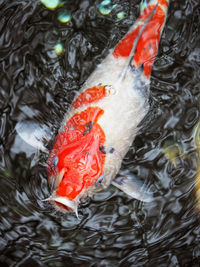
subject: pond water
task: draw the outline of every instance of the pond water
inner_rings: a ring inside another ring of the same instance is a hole
[[[40,1],[20,0],[0,0],[0,180],[0,266],[89,266],[93,267],[114,266],[199,266],[200,258],[200,236],[199,215],[195,208],[195,196],[193,184],[198,164],[198,155],[193,140],[194,129],[199,119],[200,75],[200,0],[187,0],[171,1],[165,28],[160,43],[159,52],[154,64],[151,80],[150,110],[132,146],[123,161],[123,168],[128,169],[141,178],[154,193],[155,201],[146,204],[130,198],[123,193],[111,186],[79,207],[79,221],[74,214],[62,214],[54,210],[50,204],[40,200],[49,196],[45,163],[48,156],[36,151],[17,136],[15,126],[18,121],[29,118],[48,124],[57,132],[64,115],[79,88],[98,64],[127,31],[139,14],[139,0],[112,1],[114,6],[111,12],[100,12],[99,7],[100,1],[82,0],[69,1],[55,10],[48,9]],[[163,155],[163,148],[167,144],[178,144],[183,150],[184,157],[179,157],[175,165]],[[63,9],[67,15],[63,16]]]

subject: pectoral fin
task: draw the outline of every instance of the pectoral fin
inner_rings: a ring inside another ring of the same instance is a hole
[[[147,189],[144,183],[136,176],[128,171],[121,171],[116,178],[112,181],[112,185],[113,185],[127,194],[133,198],[137,199],[144,202],[149,202],[153,201],[153,195],[151,192],[147,191]]]
[[[23,120],[25,121],[18,122],[15,128],[20,137],[27,143],[33,147],[34,147],[46,153],[50,152],[49,151],[49,145],[52,141],[54,136],[53,132],[51,131],[49,127],[43,124],[36,122],[32,120]]]

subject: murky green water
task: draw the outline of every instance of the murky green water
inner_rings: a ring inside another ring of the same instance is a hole
[[[128,168],[144,180],[154,193],[155,201],[149,205],[129,198],[123,193],[112,187],[94,197],[79,208],[80,221],[72,214],[59,214],[47,203],[39,201],[49,195],[45,165],[47,156],[36,151],[20,139],[16,134],[14,129],[17,122],[25,118],[33,118],[38,121],[48,123],[56,131],[76,92],[101,60],[126,32],[139,13],[139,0],[112,1],[119,5],[107,15],[101,14],[98,8],[100,1],[81,0],[71,1],[56,10],[49,10],[38,1],[22,0],[1,0],[0,5],[0,178],[0,258],[1,266],[110,266],[199,266],[200,258],[200,236],[199,215],[194,211],[195,199],[192,184],[195,178],[198,161],[196,152],[193,145],[193,129],[199,119],[200,73],[200,4],[198,0],[179,0],[171,2],[167,21],[160,44],[160,49],[153,68],[150,99],[151,109],[135,141],[123,162],[123,168]],[[185,159],[179,159],[176,167],[163,156],[162,148],[166,142],[178,142],[187,156]],[[58,21],[59,12],[66,8],[72,18],[66,23]],[[61,53],[57,55],[54,48],[58,43],[62,44]],[[124,15],[117,16],[122,11]]]

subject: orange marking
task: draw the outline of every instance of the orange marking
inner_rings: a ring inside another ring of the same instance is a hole
[[[168,5],[168,1],[166,0],[160,0],[159,3],[159,4],[164,6],[167,7]]]
[[[106,95],[106,93],[105,86],[95,86],[93,87],[88,89],[79,95],[77,99],[72,104],[75,109],[76,109],[83,106],[97,101],[105,97]]]
[[[94,123],[97,123],[97,121],[99,118],[104,112],[101,108],[97,107],[89,107],[83,111],[79,113],[74,114],[73,117],[68,120],[65,126],[65,130],[68,131],[78,128],[83,127],[84,130],[85,128],[85,124],[91,121]]]
[[[153,17],[151,19],[143,31],[139,40],[137,44],[135,53],[134,58],[135,65],[137,69],[141,65],[143,65],[143,70],[146,77],[150,77],[152,67],[158,48],[160,36],[161,31],[163,23],[164,23],[165,15],[164,11],[158,6]],[[130,53],[135,39],[140,30],[141,26],[138,26],[133,32],[126,35],[124,39],[117,45],[113,53],[114,57],[128,57]],[[144,21],[148,18],[155,6],[149,6],[143,12],[139,19]]]
[[[97,107],[90,107],[80,113],[76,113],[66,124],[65,131],[58,134],[56,138],[56,142],[50,153],[48,161],[48,172],[50,177],[53,173],[54,175],[52,164],[53,166],[53,161],[56,156],[59,158],[56,168],[56,173],[60,173],[64,168],[65,174],[56,192],[60,196],[66,197],[69,199],[74,199],[84,189],[94,184],[103,173],[103,167],[105,160],[105,155],[99,149],[99,147],[103,146],[105,142],[105,135],[101,127],[97,122],[99,118],[103,113],[103,110]]]
[[[163,10],[159,7],[157,7],[154,15],[145,28],[139,41],[138,42],[134,59],[137,68],[141,65],[143,65],[143,70],[146,77],[150,77],[151,71],[153,64],[158,48],[161,30],[165,19],[165,14]]]
[[[128,57],[130,53],[135,39],[139,33],[141,26],[138,26],[137,28],[132,31],[132,32],[127,34],[122,40],[115,48],[113,52],[114,57],[118,58],[121,57]]]
[[[143,21],[144,22],[150,15],[155,7],[155,5],[151,5],[146,8],[144,10],[141,14],[138,19]]]

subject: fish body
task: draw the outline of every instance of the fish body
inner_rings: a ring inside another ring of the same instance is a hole
[[[62,125],[56,138],[47,163],[49,180],[54,191],[52,195],[49,199],[55,206],[61,209],[75,210],[79,202],[87,196],[91,197],[95,193],[105,188],[110,185],[120,169],[123,158],[127,152],[134,139],[138,129],[138,125],[147,113],[149,108],[148,100],[151,69],[157,52],[160,37],[165,21],[168,4],[168,0],[152,0],[143,11],[139,18],[126,35],[108,55],[90,76],[81,89],[78,96],[76,97],[64,119]]]
[[[58,209],[62,211],[73,211],[77,213],[77,208],[80,201],[108,187],[111,183],[128,194],[142,200],[149,201],[149,198],[137,190],[141,185],[133,182],[134,176],[127,179],[127,172],[123,173],[120,178],[114,180],[121,167],[122,160],[129,149],[137,133],[139,124],[147,113],[149,109],[148,101],[151,69],[157,52],[160,38],[166,17],[169,0],[150,0],[147,5],[145,1],[142,1],[142,13],[125,36],[108,55],[89,77],[74,100],[62,123],[60,130],[56,137],[47,162],[48,177],[52,192],[52,195],[47,199]],[[39,140],[52,139],[52,134],[48,134],[46,126],[40,126],[37,130],[35,122],[31,128],[31,123],[22,122],[17,124],[16,129],[20,136],[28,143],[46,152],[46,148],[40,144]],[[133,194],[133,190],[137,191],[136,195]],[[45,131],[45,137],[41,136]],[[23,131],[26,127],[27,131]],[[31,134],[34,138],[30,138]]]

